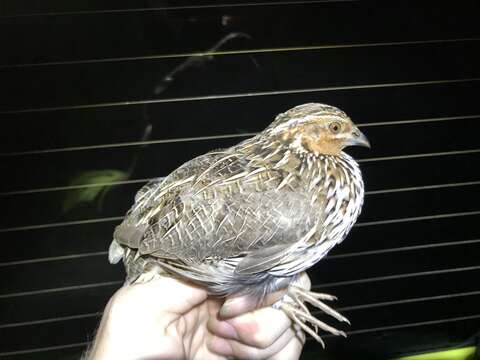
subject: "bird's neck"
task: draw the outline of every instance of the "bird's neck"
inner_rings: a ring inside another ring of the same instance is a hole
[[[329,155],[311,156],[303,161],[300,170],[300,176],[307,182],[309,190],[313,193],[335,199],[341,202],[343,201],[363,204],[364,190],[364,186],[361,173],[358,165],[352,157],[342,151],[339,155]]]
[[[257,136],[241,143],[238,148],[245,152],[251,160],[259,164],[268,163],[270,167],[284,170],[292,173],[296,173],[309,184],[309,189],[320,191],[325,191],[332,181],[338,181],[342,184],[351,183],[357,188],[363,190],[363,185],[361,173],[358,165],[354,159],[348,154],[341,152],[337,155],[328,155],[324,154],[316,155],[310,152],[302,151],[295,151],[287,144],[277,139],[273,139],[265,137]]]

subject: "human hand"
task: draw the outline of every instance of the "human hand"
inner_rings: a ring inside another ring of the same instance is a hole
[[[264,308],[254,309],[258,306],[248,297],[229,298],[223,306],[223,299],[208,297],[205,290],[169,277],[161,277],[146,283],[132,285],[119,289],[107,305],[94,343],[88,355],[89,360],[120,359],[170,359],[212,359],[216,360],[229,358],[252,359],[299,359],[305,338],[302,332],[294,330],[289,319],[283,311],[268,306],[281,298],[282,293],[275,293],[268,296],[263,303]],[[310,284],[307,275],[302,280],[307,288]]]

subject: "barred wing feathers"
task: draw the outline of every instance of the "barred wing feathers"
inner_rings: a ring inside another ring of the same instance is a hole
[[[161,183],[149,184],[138,192],[136,203],[122,225],[117,228],[115,239],[121,244],[137,250],[140,255],[149,255],[170,266],[185,269],[214,262],[231,262],[237,274],[249,274],[267,271],[285,261],[299,261],[298,257],[289,256],[300,247],[306,248],[314,243],[321,231],[324,206],[323,199],[312,197],[300,176],[281,170],[269,168],[264,164],[249,160],[245,155],[219,151],[207,154],[192,160],[176,170]]]

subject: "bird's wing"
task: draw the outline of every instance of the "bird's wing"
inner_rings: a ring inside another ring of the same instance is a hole
[[[202,159],[203,163],[194,170],[185,171],[182,177],[176,177],[172,183],[167,179],[156,189],[152,187],[140,196],[136,208],[142,210],[145,221],[139,223],[133,232],[138,232],[135,241],[141,255],[149,254],[158,258],[194,264],[236,258],[236,271],[242,273],[254,273],[268,270],[286,259],[293,249],[302,244],[306,246],[311,237],[319,233],[322,222],[323,200],[309,193],[303,179],[293,173],[256,163],[241,155],[226,153],[208,160]],[[152,203],[148,206],[141,203],[148,200]]]
[[[149,182],[140,189],[136,194],[134,204],[125,217],[123,221],[116,229],[114,235],[114,240],[121,245],[136,249],[139,248],[147,230],[156,219],[167,217],[169,222],[173,223],[177,220],[178,212],[175,212],[175,216],[172,216],[172,212],[175,208],[177,196],[181,193],[184,188],[190,186],[197,174],[205,170],[213,162],[218,158],[223,156],[222,150],[202,155],[187,162],[175,170],[164,178],[157,178]]]

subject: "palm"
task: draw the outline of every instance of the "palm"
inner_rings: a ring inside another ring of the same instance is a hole
[[[207,323],[210,317],[216,316],[223,302],[222,300],[208,298],[181,315],[173,313],[169,314],[172,320],[170,327],[177,329],[168,334],[168,344],[163,350],[166,354],[166,358],[171,359],[187,359],[191,360],[202,359],[224,359],[226,358],[213,353],[208,349],[207,344],[212,335],[207,328]]]
[[[169,277],[159,277],[158,279],[121,288],[112,298],[106,309],[94,344],[88,359],[142,359],[146,360],[161,359],[186,359],[190,360],[211,359],[216,360],[227,359],[227,356],[218,355],[218,347],[212,352],[212,340],[217,341],[218,337],[229,338],[233,347],[233,354],[243,358],[264,359],[288,358],[295,359],[299,356],[303,341],[303,334],[296,335],[287,316],[281,311],[269,308],[251,312],[257,304],[250,303],[243,298],[234,305],[227,306],[232,312],[228,311],[232,323],[236,333],[232,339],[232,334],[225,330],[226,321],[218,319],[218,313],[224,303],[224,299],[210,298],[205,290]]]
[[[112,310],[112,318],[121,317],[129,324],[128,333],[122,336],[124,340],[136,344],[137,348],[142,349],[143,354],[142,358],[169,359],[222,359],[208,350],[207,343],[211,335],[208,331],[207,324],[209,317],[216,316],[222,304],[222,300],[208,298],[206,291],[171,278],[161,278],[161,279],[143,284],[128,286],[119,290],[115,296],[116,300]]]

